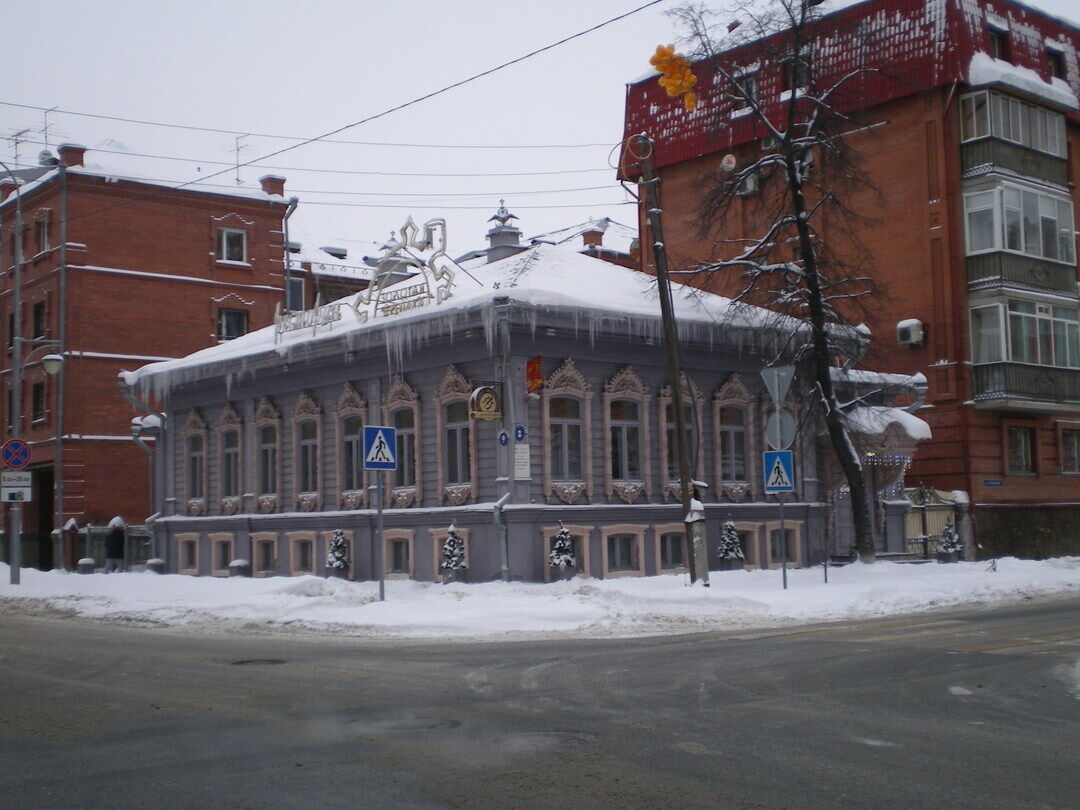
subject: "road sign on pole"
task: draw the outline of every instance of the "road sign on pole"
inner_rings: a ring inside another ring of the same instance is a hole
[[[766,494],[788,493],[795,491],[795,478],[792,451],[767,451],[763,453],[764,489]]]
[[[29,464],[31,457],[31,451],[29,445],[24,441],[20,439],[10,439],[5,441],[0,449],[0,458],[7,467],[14,469],[21,469]]]
[[[775,366],[762,369],[761,374],[767,389],[775,404],[780,407],[785,399],[795,371],[795,366]]]
[[[0,499],[4,502],[27,502],[32,500],[32,473],[28,471],[5,471],[0,474]]]
[[[363,441],[364,469],[373,470],[397,470],[396,428],[386,426],[364,426]]]
[[[765,437],[770,447],[775,450],[785,450],[790,447],[795,437],[796,427],[794,419],[789,412],[782,410],[774,410],[769,412],[766,421]],[[777,424],[777,416],[779,412],[779,424]]]

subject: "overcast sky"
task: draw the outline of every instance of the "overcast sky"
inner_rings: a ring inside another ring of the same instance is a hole
[[[97,0],[62,0],[44,5],[34,0],[5,0],[1,102],[243,132],[311,137],[362,119],[590,27],[641,5],[646,0],[415,0],[410,4],[365,0]],[[625,83],[643,74],[655,46],[677,36],[664,11],[678,2],[669,0],[524,62],[374,122],[349,129],[337,139],[423,145],[311,144],[266,161],[303,202],[293,220],[298,238],[321,244],[384,239],[411,214],[419,222],[438,215],[447,218],[453,253],[482,245],[487,220],[504,197],[527,236],[604,215],[633,225],[634,212],[609,165],[621,135]],[[87,158],[120,173],[184,182],[219,171],[235,158],[235,136],[54,114],[48,115],[50,147],[71,140],[99,150]],[[29,129],[19,150],[20,163],[36,162],[45,116],[34,110],[0,106],[0,136]],[[242,139],[241,160],[249,160],[292,143],[253,134]],[[1041,0],[1033,4],[1051,13],[1076,17],[1075,0]],[[314,169],[354,172],[457,173],[463,177],[419,177],[332,173]],[[244,187],[253,187],[269,169],[254,166],[239,170]],[[534,176],[474,176],[484,173],[553,172]],[[234,172],[206,181],[235,187]],[[182,161],[135,157],[132,153],[194,159]],[[0,149],[6,160],[14,155],[10,139]]]

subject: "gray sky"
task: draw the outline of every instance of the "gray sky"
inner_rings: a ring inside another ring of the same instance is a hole
[[[63,0],[44,6],[35,0],[6,0],[0,66],[5,79],[0,101],[235,131],[310,137],[340,127],[548,44],[641,5],[646,0],[416,0],[410,4],[365,0],[186,0],[182,3],[157,0]],[[445,215],[454,252],[482,245],[487,219],[504,197],[527,236],[604,215],[633,225],[634,211],[608,165],[621,134],[625,83],[646,72],[652,49],[677,35],[663,11],[678,2],[669,0],[558,48],[433,99],[335,136],[347,140],[422,144],[506,146],[599,144],[574,148],[485,149],[311,144],[265,162],[287,177],[287,190],[303,201],[293,220],[299,236],[321,244],[383,239],[410,214],[418,221]],[[92,153],[88,158],[118,172],[181,182],[218,171],[234,159],[234,136],[50,114],[50,146],[68,140],[127,154]],[[30,128],[29,140],[40,142],[44,116],[36,111],[0,106],[0,135]],[[568,172],[522,177],[401,177],[319,172],[306,169],[420,173]],[[291,142],[253,135],[242,140],[241,160],[250,160]],[[1074,0],[1041,0],[1033,5],[1055,14],[1075,17]],[[250,166],[239,171],[246,188],[268,169]],[[20,162],[35,161],[39,143],[21,145]],[[194,162],[139,158],[129,153],[195,158]],[[208,182],[236,186],[232,171]],[[380,207],[310,205],[315,200]],[[0,151],[12,157],[10,141]]]

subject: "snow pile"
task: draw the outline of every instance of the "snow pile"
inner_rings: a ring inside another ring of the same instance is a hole
[[[294,578],[219,578],[133,573],[90,576],[25,569],[20,586],[0,585],[0,610],[51,610],[102,620],[226,630],[287,629],[358,636],[490,638],[555,635],[581,637],[636,636],[763,627],[917,612],[958,605],[1004,603],[1028,598],[1080,593],[1080,557],[1042,561],[1000,559],[994,572],[984,563],[907,565],[894,563],[856,564],[830,570],[830,583],[824,584],[821,568],[789,571],[789,590],[781,590],[780,571],[712,573],[712,588],[688,587],[686,575],[556,582],[549,584],[495,582],[471,585],[389,580],[386,602],[377,602],[377,584],[307,576]],[[0,582],[8,582],[8,568],[0,563]]]
[[[850,409],[845,415],[849,427],[857,433],[871,435],[882,435],[890,424],[897,424],[909,438],[917,441],[931,438],[931,430],[927,422],[898,407],[878,406],[861,406]]]
[[[1055,77],[1049,84],[1035,71],[994,58],[984,52],[975,52],[971,60],[968,71],[968,83],[973,86],[1000,83],[1053,104],[1073,110],[1080,108],[1077,96],[1066,82]]]

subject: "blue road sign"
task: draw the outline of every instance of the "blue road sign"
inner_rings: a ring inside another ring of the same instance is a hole
[[[792,451],[784,451],[768,451],[763,453],[764,490],[767,494],[795,492],[795,478]]]
[[[20,439],[10,439],[5,442],[0,450],[0,457],[6,466],[13,469],[20,469],[25,467],[31,460],[31,452],[30,448],[26,442]]]
[[[364,426],[363,433],[363,443],[364,469],[373,470],[397,470],[396,428],[386,426]]]

